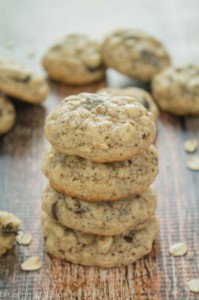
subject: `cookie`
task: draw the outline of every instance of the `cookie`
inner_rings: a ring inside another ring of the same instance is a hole
[[[152,91],[154,98],[161,109],[170,113],[181,116],[186,115],[199,115],[199,66],[187,65],[179,68],[170,67],[155,76],[152,82]]]
[[[156,104],[153,100],[150,94],[146,91],[140,88],[135,87],[123,88],[125,89],[108,87],[107,88],[103,88],[97,91],[100,93],[106,92],[109,94],[111,94],[117,96],[128,96],[133,97],[141,104],[150,112],[154,115],[155,119],[157,120],[159,113],[159,112],[158,108]]]
[[[4,254],[13,247],[14,241],[15,243],[17,233],[21,224],[21,221],[14,215],[10,213],[2,211],[0,211],[0,256]]]
[[[24,101],[29,103],[36,104],[40,103],[45,100],[48,92],[48,85],[44,80],[30,72],[24,69],[18,62],[10,60],[0,59],[0,91],[8,95]]]
[[[43,166],[43,172],[49,180],[51,187],[56,191],[80,199],[93,202],[102,201],[114,201],[125,198],[134,194],[140,194],[147,189],[154,180],[158,172],[158,155],[154,146],[150,146],[144,153],[131,159],[125,161],[112,163],[98,163],[76,156],[67,156],[55,151],[51,148],[45,155]]]
[[[105,94],[98,94],[82,93],[80,94],[67,97],[46,119],[45,132],[46,137],[56,150],[67,155],[76,155],[98,162],[105,162],[120,161],[128,159],[145,151],[154,141],[156,133],[156,125],[153,116],[135,99],[131,97],[121,96],[116,96]]]
[[[12,103],[7,99],[4,97],[0,96],[0,135],[1,135],[7,132],[13,127],[15,120],[16,116],[16,112],[14,107]]]
[[[73,263],[88,266],[111,267],[117,267],[130,264],[151,252],[152,244],[159,232],[159,224],[157,218],[153,217],[143,230],[137,231],[131,230],[121,235],[107,237],[83,233],[82,232],[70,229],[61,225],[45,214],[42,217],[42,226],[45,238],[46,248],[49,253],[61,259],[64,259]]]
[[[107,236],[111,236],[118,235],[130,229],[137,229],[142,228],[143,224],[155,214],[156,206],[156,195],[153,189],[149,189],[141,195],[134,195],[116,202],[104,202],[90,203],[55,192],[49,185],[44,192],[42,200],[42,208],[46,213],[64,226],[88,233]]]
[[[98,81],[103,79],[105,75],[105,69],[104,65],[102,61],[101,52],[101,44],[96,41],[89,38],[85,35],[81,34],[71,34],[66,36],[58,42],[51,47],[46,53],[43,59],[43,64],[50,78],[56,81],[68,84],[76,85],[80,85],[87,84]]]
[[[170,65],[170,60],[169,56],[167,52],[160,41],[146,33],[142,31],[134,29],[125,29],[112,32],[105,40],[102,47],[102,53],[103,59],[106,65],[118,71],[135,79],[142,81],[151,81],[152,77],[157,73],[169,65]]]

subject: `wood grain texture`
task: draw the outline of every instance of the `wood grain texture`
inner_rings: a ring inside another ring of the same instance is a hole
[[[43,106],[34,106],[13,100],[17,110],[17,123],[11,132],[0,138],[0,210],[7,210],[15,213],[23,220],[23,231],[30,231],[33,235],[33,243],[28,247],[23,247],[18,245],[4,257],[0,258],[0,299],[93,299],[113,300],[144,299],[181,299],[199,299],[199,295],[190,293],[187,288],[186,281],[199,276],[199,173],[188,170],[185,163],[187,155],[183,149],[184,142],[189,138],[196,137],[199,141],[199,118],[177,118],[165,113],[161,113],[158,125],[158,135],[156,143],[160,156],[160,172],[155,184],[158,195],[158,213],[161,223],[161,234],[153,249],[151,254],[134,264],[127,267],[112,269],[102,269],[77,266],[52,258],[45,253],[43,245],[43,238],[40,227],[41,203],[41,195],[46,183],[45,179],[41,172],[41,166],[44,152],[48,145],[43,132],[44,121],[47,114],[67,95],[84,91],[93,91],[105,85],[105,82],[85,87],[74,88],[49,82],[51,89],[48,99]],[[197,0],[144,0],[135,2],[130,0],[116,1],[97,0],[73,1],[56,0],[42,1],[37,0],[31,1],[21,0],[16,3],[14,0],[1,0],[0,7],[0,56],[18,59],[31,69],[43,73],[40,62],[42,55],[48,46],[57,38],[68,32],[86,32],[92,36],[102,38],[106,33],[117,27],[135,27],[147,30],[164,41],[173,58],[174,64],[191,63],[199,63],[199,40],[198,36],[199,18],[199,5]],[[28,273],[21,270],[20,265],[23,260],[31,255],[38,255],[43,259],[44,265],[40,271]],[[122,87],[136,84],[131,80],[109,69],[107,76],[107,85]],[[179,241],[184,241],[188,243],[189,250],[186,256],[173,258],[168,253],[169,245]],[[34,50],[37,55],[31,60],[27,55],[30,50]],[[14,41],[14,49],[7,49],[6,45],[10,41]]]

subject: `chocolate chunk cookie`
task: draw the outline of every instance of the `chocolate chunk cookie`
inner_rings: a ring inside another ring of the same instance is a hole
[[[10,213],[2,211],[0,211],[0,256],[2,255],[12,248],[16,238],[17,233],[21,224],[20,220],[14,215]]]
[[[135,229],[137,230],[143,227],[143,223],[147,221],[155,214],[156,204],[156,195],[153,189],[149,189],[141,195],[134,195],[116,202],[104,202],[90,203],[55,192],[49,185],[44,192],[42,202],[42,209],[59,223],[70,228],[88,233],[107,236],[118,235],[130,229]]]
[[[80,85],[87,84],[103,79],[105,75],[105,68],[102,61],[101,52],[101,45],[96,41],[89,38],[85,35],[79,34],[71,34],[66,36],[58,42],[51,47],[46,53],[43,59],[43,64],[50,78],[60,82],[76,85]]]
[[[171,67],[164,70],[160,73],[155,76],[152,82],[152,92],[155,99],[158,104],[162,110],[169,112],[176,115],[199,115],[199,66],[187,65],[180,68]]]
[[[76,156],[67,156],[50,149],[46,154],[43,165],[43,171],[49,180],[51,187],[56,191],[80,199],[93,202],[104,201],[114,201],[128,197],[134,194],[140,194],[147,189],[154,180],[158,172],[158,157],[157,152],[154,146],[150,146],[144,153],[131,159],[125,161],[112,163],[98,163]]]
[[[107,66],[111,67],[124,74],[132,77],[138,80],[145,81],[151,81],[152,77],[157,73],[169,65],[170,65],[170,59],[168,54],[161,43],[158,40],[144,32],[138,30],[132,29],[125,29],[116,31],[110,34],[105,40],[102,47],[102,53],[104,61]]]
[[[34,104],[38,104],[45,100],[48,92],[48,85],[44,80],[30,72],[24,69],[18,62],[10,60],[0,59],[0,91],[8,95],[16,98],[20,100]]]
[[[159,112],[158,108],[156,104],[153,100],[150,94],[146,91],[140,88],[135,87],[123,88],[125,89],[108,87],[107,88],[103,88],[97,91],[100,93],[106,92],[109,94],[111,94],[117,96],[128,96],[133,97],[149,111],[153,114],[156,120],[157,120],[159,113]]]
[[[159,232],[159,224],[156,217],[152,217],[149,223],[147,223],[145,228],[139,231],[131,230],[123,234],[112,237],[111,236],[107,237],[83,233],[82,232],[70,229],[61,225],[45,214],[42,217],[42,226],[45,238],[46,248],[49,253],[61,259],[64,259],[73,263],[89,266],[109,267],[113,267],[131,264],[150,252],[152,248],[152,244]]]
[[[16,112],[14,107],[12,103],[7,99],[4,97],[0,96],[0,135],[1,135],[7,132],[13,127],[15,120],[16,116]]]
[[[145,109],[137,100],[131,97],[120,96],[116,96],[105,94],[96,94],[82,93],[80,94],[67,97],[46,119],[45,132],[46,137],[56,150],[67,155],[76,155],[98,162],[109,162],[126,160],[145,151],[153,142],[156,134],[156,125],[152,114]]]

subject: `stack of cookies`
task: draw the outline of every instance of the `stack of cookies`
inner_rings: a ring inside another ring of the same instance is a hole
[[[49,180],[49,184],[43,194],[42,207],[43,211],[42,220],[43,231],[46,239],[46,248],[48,252],[59,258],[78,264],[91,266],[112,267],[130,264],[147,254],[151,251],[152,244],[158,233],[159,229],[158,221],[155,215],[156,205],[156,194],[150,186],[158,173],[157,151],[152,144],[156,134],[156,127],[153,115],[144,108],[137,100],[132,97],[110,95],[106,93],[100,94],[83,93],[78,95],[67,97],[47,118],[45,128],[45,135],[53,147],[45,154],[43,171]]]

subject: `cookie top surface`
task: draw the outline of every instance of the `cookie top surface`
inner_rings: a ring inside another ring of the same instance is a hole
[[[2,235],[17,233],[18,230],[21,224],[21,221],[14,215],[10,213],[4,211],[0,211],[0,234],[4,234]]]
[[[125,29],[116,31],[110,34],[105,40],[102,47],[102,53],[104,61],[106,65],[115,69],[120,72],[142,81],[150,81],[155,74],[166,67],[170,64],[170,60],[169,56],[167,52],[160,41],[148,34],[142,31],[134,29]]]
[[[104,65],[102,61],[101,52],[101,44],[95,40],[91,39],[85,35],[81,34],[70,34],[61,39],[56,43],[48,50],[44,56],[43,61],[44,66],[48,73],[51,78],[59,81],[71,84],[79,84],[90,83],[103,78],[105,74],[105,69]]]
[[[109,236],[118,235],[130,229],[135,229],[142,228],[143,224],[155,214],[156,204],[156,195],[153,189],[149,189],[141,195],[134,195],[128,198],[113,202],[106,202],[90,203],[55,192],[49,185],[44,192],[42,202],[42,208],[46,213],[64,226],[88,233]]]
[[[154,114],[155,119],[157,119],[159,114],[159,111],[157,106],[152,97],[148,92],[143,89],[135,87],[123,88],[117,88],[108,87],[98,90],[98,93],[102,93],[105,92],[113,95],[120,96],[128,96],[133,97],[149,111]]]
[[[48,252],[62,259],[65,259],[73,263],[91,266],[110,267],[125,265],[130,264],[147,254],[151,251],[152,244],[159,232],[159,224],[157,218],[154,217],[147,223],[145,228],[139,231],[134,231],[130,230],[122,235],[118,235],[113,237],[109,236],[105,237],[101,236],[83,233],[79,231],[73,230],[63,226],[56,222],[45,214],[42,214],[42,226],[44,234],[46,238],[46,247]]]
[[[15,97],[21,100],[35,104],[42,102],[46,98],[48,91],[48,85],[43,79],[38,76],[27,70],[18,62],[13,60],[5,59],[0,59],[0,91],[10,96]]]
[[[12,127],[14,124],[16,116],[16,112],[14,107],[12,103],[7,99],[4,97],[0,96],[0,135],[5,133],[9,131]]]
[[[136,156],[132,159],[124,161],[111,163],[97,163],[77,156],[65,155],[50,149],[45,156],[43,166],[43,171],[49,180],[52,188],[58,192],[90,202],[107,201],[114,201],[122,199],[134,194],[140,194],[149,187],[157,175],[158,171],[158,155],[154,146],[150,146],[147,150],[140,155]]]
[[[116,96],[105,94],[98,94],[80,93],[82,94],[67,97],[46,119],[45,132],[46,137],[53,146],[59,152],[70,155],[76,155],[99,162],[121,161],[132,157],[142,152],[152,144],[154,140],[156,132],[156,126],[152,114],[148,111],[132,97]]]
[[[161,108],[162,109],[177,115],[189,115],[187,114],[199,115],[199,66],[191,65],[186,65],[179,68],[175,68],[171,67],[164,70],[155,76],[152,83],[152,92],[156,101]]]

